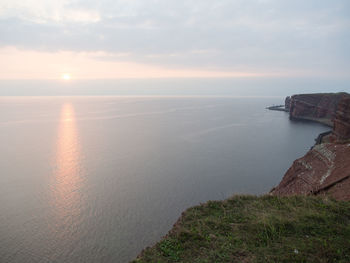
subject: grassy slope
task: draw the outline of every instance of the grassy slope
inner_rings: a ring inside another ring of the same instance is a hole
[[[237,196],[224,201],[210,201],[204,204],[188,209],[181,217],[166,237],[154,246],[143,251],[140,257],[133,262],[265,262],[350,262],[350,202],[339,202],[325,198],[294,196],[296,197],[254,196]]]

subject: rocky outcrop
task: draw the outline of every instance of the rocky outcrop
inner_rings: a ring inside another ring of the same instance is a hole
[[[315,146],[303,157],[296,160],[286,173],[281,182],[271,193],[282,196],[300,194],[304,195],[329,193],[335,198],[343,200],[350,200],[350,144],[323,143]]]
[[[289,96],[287,96],[285,100],[285,107],[286,111],[288,111],[289,113],[290,109],[291,101],[291,97]]]
[[[288,96],[285,102],[286,108],[289,108],[290,115],[290,119],[295,120],[307,120],[319,122],[325,124],[329,126],[333,126],[333,119],[335,115],[338,103],[347,93],[320,93],[318,94],[304,94],[294,95],[288,100]]]
[[[334,128],[328,139],[326,139],[327,143],[322,143],[321,139],[304,157],[297,159],[289,169],[278,186],[271,191],[272,194],[280,196],[301,194],[308,195],[312,194],[316,195],[323,194],[329,194],[335,198],[341,200],[350,200],[350,95],[342,92],[342,97],[336,108],[337,108],[334,120]],[[319,108],[313,110],[318,111],[317,116],[329,116],[332,111]],[[297,114],[298,110],[302,107],[298,106]]]

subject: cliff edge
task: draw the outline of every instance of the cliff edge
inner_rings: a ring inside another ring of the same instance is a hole
[[[334,128],[330,134],[326,136],[317,144],[303,157],[294,161],[293,165],[287,171],[279,185],[271,191],[271,194],[283,196],[290,195],[313,195],[328,194],[339,200],[350,200],[350,95],[346,93],[338,93],[336,94],[316,94],[296,95],[291,97],[290,104],[290,119],[305,119],[319,121],[321,118],[322,122],[330,120],[331,124]]]

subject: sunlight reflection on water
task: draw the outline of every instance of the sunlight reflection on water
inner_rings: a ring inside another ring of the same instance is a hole
[[[72,104],[66,103],[62,105],[60,121],[59,124],[57,142],[56,165],[52,185],[51,183],[52,202],[52,206],[55,216],[55,222],[52,222],[52,229],[56,238],[64,239],[75,235],[80,222],[81,222],[81,214],[82,200],[81,189],[83,182],[81,163],[81,156],[74,111]]]

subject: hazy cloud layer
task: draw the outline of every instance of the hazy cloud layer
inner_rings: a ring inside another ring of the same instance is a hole
[[[99,51],[101,55],[94,58],[98,60],[128,61],[165,66],[171,68],[194,68],[211,69],[227,71],[231,70],[256,71],[269,69],[270,71],[305,72],[312,74],[331,74],[345,75],[350,72],[350,0],[295,0],[291,1],[275,0],[223,0],[219,1],[203,0],[172,1],[168,0],[109,0],[91,1],[57,0],[53,1],[39,0],[0,0],[0,46],[12,46],[22,49],[53,52],[62,51]]]

